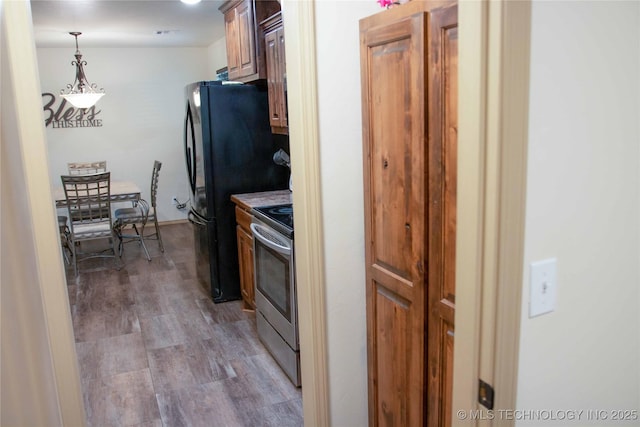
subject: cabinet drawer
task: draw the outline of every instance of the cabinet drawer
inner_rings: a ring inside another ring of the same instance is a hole
[[[235,210],[236,220],[237,224],[250,233],[250,225],[252,221],[252,215],[248,212],[241,208],[236,205]]]

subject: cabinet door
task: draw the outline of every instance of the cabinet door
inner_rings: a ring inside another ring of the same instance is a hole
[[[278,104],[280,103],[279,94],[276,87],[278,76],[278,46],[277,42],[276,31],[271,31],[265,34],[266,61],[267,69],[267,80],[269,104],[269,113],[271,126],[280,126],[280,120]]]
[[[237,233],[238,253],[240,272],[240,282],[244,308],[252,310],[255,309],[254,272],[253,238],[253,236],[244,230],[241,226],[237,226]]]
[[[278,46],[278,64],[279,68],[278,73],[279,79],[277,83],[278,85],[278,91],[280,94],[280,108],[281,126],[286,129],[288,126],[288,116],[286,76],[286,62],[285,45],[284,28],[282,25],[277,31],[276,35]]]
[[[239,67],[239,77],[248,76],[257,73],[255,37],[255,25],[253,6],[253,0],[245,0],[236,7],[236,14],[238,37]]]
[[[238,77],[240,73],[240,68],[238,32],[238,22],[236,18],[235,9],[233,9],[225,13],[224,17],[225,21],[226,48],[227,50],[227,65],[229,78],[232,80]]]
[[[281,25],[265,33],[265,39],[267,70],[267,81],[269,96],[269,104],[270,124],[274,133],[286,133],[287,119],[286,112],[285,77],[286,71],[284,45],[284,31]]]
[[[259,23],[280,11],[280,3],[276,0],[227,0],[218,8],[225,15],[225,32],[226,38],[229,79],[247,83],[266,78],[264,39],[257,25]]]

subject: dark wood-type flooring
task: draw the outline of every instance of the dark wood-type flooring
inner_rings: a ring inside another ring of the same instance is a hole
[[[159,427],[198,426],[303,426],[301,391],[294,387],[257,338],[254,313],[242,311],[240,301],[215,304],[196,281],[192,230],[188,222],[161,226],[165,250],[163,254],[155,241],[146,241],[152,260],[148,263],[137,241],[126,244],[122,260],[124,265],[119,271],[115,269],[113,259],[96,259],[79,262],[79,277],[74,277],[73,268],[67,267],[67,281],[88,426],[155,426]]]

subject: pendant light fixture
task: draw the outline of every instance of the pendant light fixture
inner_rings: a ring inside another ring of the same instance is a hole
[[[78,47],[78,36],[82,34],[81,32],[70,32],[69,34],[75,37],[76,46],[75,59],[71,64],[76,66],[76,74],[74,83],[67,85],[67,91],[61,90],[61,96],[67,101],[77,108],[90,108],[105,94],[104,89],[96,90],[97,86],[88,82],[83,67],[88,63],[82,60],[82,55]]]

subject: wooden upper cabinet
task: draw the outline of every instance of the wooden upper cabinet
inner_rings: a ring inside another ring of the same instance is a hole
[[[238,21],[236,18],[235,11],[232,11],[224,15],[225,23],[225,29],[227,61],[227,64],[229,79],[232,75],[237,76],[240,71],[238,28]]]
[[[273,133],[282,134],[288,134],[287,107],[286,68],[284,30],[281,11],[261,23],[264,34],[265,43],[267,75],[267,85],[268,89],[270,122]]]
[[[457,7],[454,1],[413,1],[378,13],[360,21],[360,39],[363,134],[367,337],[370,426],[450,426],[452,366],[455,300],[455,260],[457,140]]]
[[[278,1],[262,0],[227,0],[219,9],[224,15],[229,80],[248,82],[266,78],[266,71],[262,32],[256,27],[258,23],[280,10],[280,5]]]

